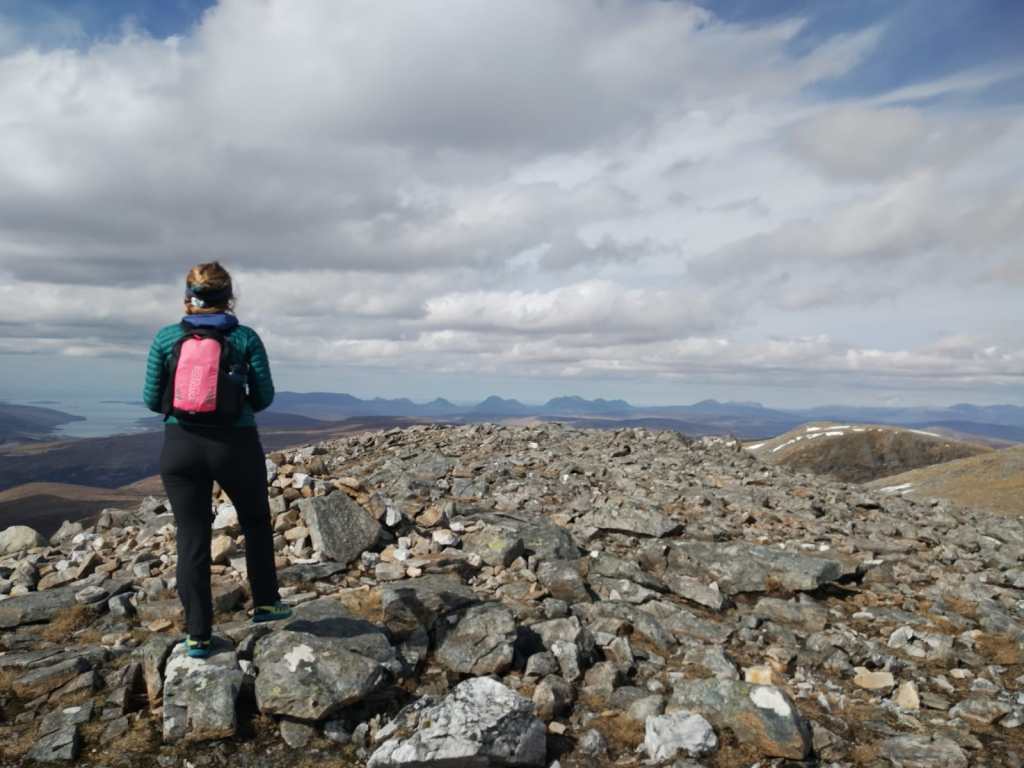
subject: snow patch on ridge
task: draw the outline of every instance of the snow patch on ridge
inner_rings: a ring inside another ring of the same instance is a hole
[[[884,487],[878,490],[882,493],[890,494],[895,493],[907,493],[913,486],[912,482],[902,484]]]

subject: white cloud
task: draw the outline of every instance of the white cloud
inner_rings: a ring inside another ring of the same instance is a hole
[[[991,318],[1019,311],[1009,292],[990,289],[1021,274],[1024,198],[1019,190],[1024,117],[1014,108],[944,109],[927,107],[924,100],[981,89],[1009,75],[999,70],[967,74],[857,101],[831,102],[812,97],[809,86],[847,73],[875,49],[881,26],[838,36],[797,57],[789,49],[803,22],[791,20],[758,28],[729,25],[684,2],[427,0],[403,5],[357,0],[305,2],[224,0],[186,36],[156,40],[130,30],[120,39],[77,49],[26,47],[0,19],[0,292],[0,353],[21,350],[34,338],[41,354],[141,355],[155,326],[175,319],[184,271],[195,261],[220,258],[237,271],[242,318],[259,327],[276,357],[391,371],[577,378],[730,377],[780,385],[806,375],[909,383],[924,377],[1002,387],[1021,367],[1022,332]],[[939,329],[898,309],[962,291],[959,327]]]

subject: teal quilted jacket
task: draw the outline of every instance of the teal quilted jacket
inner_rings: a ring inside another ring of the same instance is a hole
[[[262,340],[252,328],[227,322],[226,337],[232,349],[232,359],[244,361],[249,365],[247,400],[240,415],[232,426],[238,427],[252,427],[256,425],[254,413],[267,408],[274,399],[274,388],[268,359]],[[151,410],[161,414],[163,393],[170,377],[169,360],[175,344],[185,334],[179,323],[163,327],[157,332],[149,351],[143,395],[144,404]],[[172,415],[166,422],[171,424],[182,423]]]

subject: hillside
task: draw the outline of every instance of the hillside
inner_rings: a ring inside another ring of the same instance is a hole
[[[106,437],[44,442],[0,447],[0,491],[28,483],[45,482],[60,482],[99,488],[118,488],[158,473],[162,431],[147,432]],[[297,424],[289,420],[274,419],[259,431],[264,448],[270,450],[375,427],[407,425],[415,420],[385,417],[381,418],[359,418],[338,422],[318,421],[304,418]],[[273,426],[274,420],[290,426]]]
[[[43,483],[33,482],[0,491],[0,529],[17,524],[29,524],[47,538],[57,530],[63,520],[81,520],[91,518],[105,508],[110,507],[137,505],[147,494],[136,488],[109,489],[63,483]]]
[[[878,425],[837,424],[826,422],[817,422],[799,427],[769,440],[747,445],[747,450],[767,462],[851,482],[865,482],[901,472],[988,452],[992,448],[977,442],[960,440],[935,432]]]
[[[843,765],[859,768],[1012,767],[1024,752],[1024,621],[1018,605],[1024,582],[1024,519],[1014,520],[947,503],[921,503],[764,464],[734,441],[636,429],[599,431],[540,424],[531,426],[425,426],[357,434],[269,455],[268,476],[282,595],[296,611],[291,619],[255,626],[248,621],[243,539],[230,506],[220,503],[214,527],[215,654],[204,662],[183,656],[180,603],[167,587],[175,574],[173,517],[153,502],[105,515],[94,527],[45,547],[20,533],[0,534],[0,591],[0,721],[0,766],[24,765],[31,759],[116,768],[183,765],[354,768],[581,767]]]
[[[8,442],[43,439],[51,435],[55,427],[71,422],[84,420],[82,417],[45,407],[12,404],[0,401],[0,444]]]
[[[914,470],[876,480],[868,486],[880,492],[920,499],[936,498],[947,499],[955,503],[1003,514],[1024,516],[1024,446],[1019,446]]]

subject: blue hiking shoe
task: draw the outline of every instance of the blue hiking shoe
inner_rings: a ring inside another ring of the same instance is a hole
[[[287,605],[279,601],[273,605],[255,606],[252,618],[253,623],[258,623],[282,620],[292,616],[292,609]]]
[[[187,636],[182,642],[186,649],[187,655],[192,658],[206,658],[210,656],[211,652],[211,639],[198,639]]]

